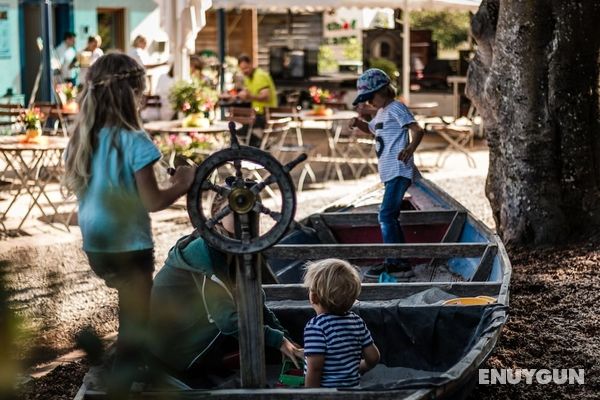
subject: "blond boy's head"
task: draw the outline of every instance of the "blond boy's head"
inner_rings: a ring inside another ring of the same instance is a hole
[[[361,281],[359,273],[356,267],[343,260],[337,259],[326,259],[308,264],[304,279],[304,285],[311,291],[311,301],[319,305],[326,311],[333,314],[341,315],[349,311],[361,290]]]

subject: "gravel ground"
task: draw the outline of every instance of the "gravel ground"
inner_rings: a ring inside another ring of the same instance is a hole
[[[596,399],[600,390],[600,384],[598,380],[600,360],[600,324],[597,314],[600,284],[597,266],[600,261],[599,240],[595,239],[586,244],[557,249],[529,250],[508,249],[513,265],[510,317],[496,349],[487,363],[487,368],[586,368],[586,386],[520,384],[512,385],[477,386],[470,399],[552,399],[559,398]],[[484,195],[485,172],[464,170],[459,172],[434,172],[424,175],[440,186],[490,226],[494,226],[489,205]],[[72,399],[87,368],[85,361],[77,361],[60,366],[42,378],[31,380],[22,387],[21,399]],[[162,259],[175,238],[189,230],[184,217],[170,216],[155,222],[155,236],[157,244],[157,259]],[[307,214],[340,197],[358,189],[357,182],[350,182],[320,191],[308,191],[300,198],[302,214]],[[100,286],[91,290],[94,303],[105,298],[101,316],[108,331],[113,327],[116,313],[115,295]],[[362,182],[365,187],[376,182],[376,178],[370,177]]]

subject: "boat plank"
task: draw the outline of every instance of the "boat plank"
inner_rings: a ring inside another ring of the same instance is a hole
[[[343,226],[362,227],[379,226],[378,213],[374,212],[355,212],[351,213],[343,212],[320,213],[319,215],[326,224],[330,226]],[[411,225],[440,224],[446,224],[452,221],[456,211],[439,210],[441,211],[401,211],[399,218],[399,223],[404,226]]]
[[[200,390],[143,392],[135,396],[139,399],[187,399],[194,400],[203,399],[236,400],[241,399],[264,400],[301,400],[324,399],[339,399],[350,400],[354,399],[367,400],[414,400],[427,398],[430,391],[425,389],[414,389],[379,391],[348,391],[322,388],[316,389],[300,388],[302,389],[291,389],[279,388],[277,389],[259,389],[255,390],[235,389],[209,390]],[[89,390],[86,394],[86,399],[106,399],[108,398],[105,392],[95,391]]]
[[[475,282],[487,281],[489,277],[492,270],[493,263],[497,253],[497,246],[488,246],[485,251],[476,270],[475,271],[470,281]]]
[[[393,299],[404,298],[431,288],[437,288],[446,292],[460,297],[484,295],[493,296],[497,296],[501,286],[500,282],[487,282],[483,283],[477,282],[416,282],[412,283],[370,284],[363,284],[361,293],[358,300],[363,301],[368,301],[389,300]],[[304,300],[308,299],[308,295],[307,288],[300,284],[288,284],[284,285],[262,285],[268,301],[295,300]]]
[[[297,245],[279,244],[263,252],[270,258],[283,259],[321,259],[334,257],[348,259],[376,259],[388,257],[403,258],[438,258],[461,257],[480,257],[488,246],[484,243],[421,243],[417,244],[356,244],[318,245],[314,244],[306,245]]]

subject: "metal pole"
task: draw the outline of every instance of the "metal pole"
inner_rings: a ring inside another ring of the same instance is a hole
[[[52,0],[41,0],[40,4],[41,10],[42,35],[43,43],[42,57],[41,62],[43,66],[42,77],[42,82],[40,94],[40,100],[45,101],[52,101],[53,97],[52,94],[54,89],[52,81],[51,54],[54,44],[52,36],[53,27],[52,8]]]
[[[218,21],[218,40],[219,62],[219,89],[220,93],[223,93],[225,88],[225,70],[226,36],[226,14],[225,9],[222,8],[217,11]],[[224,108],[221,107],[221,119],[224,120],[225,118]]]
[[[404,0],[404,3],[402,11],[403,15],[403,35],[402,76],[402,80],[403,98],[406,103],[410,103],[410,28],[409,9],[408,0]]]

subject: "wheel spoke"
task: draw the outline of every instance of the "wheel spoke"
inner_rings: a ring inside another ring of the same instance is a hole
[[[258,194],[260,192],[267,186],[277,181],[276,177],[273,175],[269,175],[267,178],[252,187],[251,190],[254,194]]]
[[[208,229],[211,229],[225,217],[231,213],[232,211],[228,204],[223,209],[218,212],[211,218],[206,221],[206,225]]]
[[[259,212],[267,215],[272,218],[275,222],[279,222],[280,221],[282,216],[281,213],[273,211],[266,207],[261,203],[260,202],[256,202],[254,209],[257,212]]]
[[[233,162],[235,170],[236,176],[236,178],[241,179],[243,178],[243,176],[241,164],[241,160],[239,159],[235,159]]]
[[[229,194],[231,190],[228,188],[223,186],[217,185],[214,184],[208,181],[204,181],[202,185],[202,190],[211,190],[215,192],[223,197],[227,197]]]

